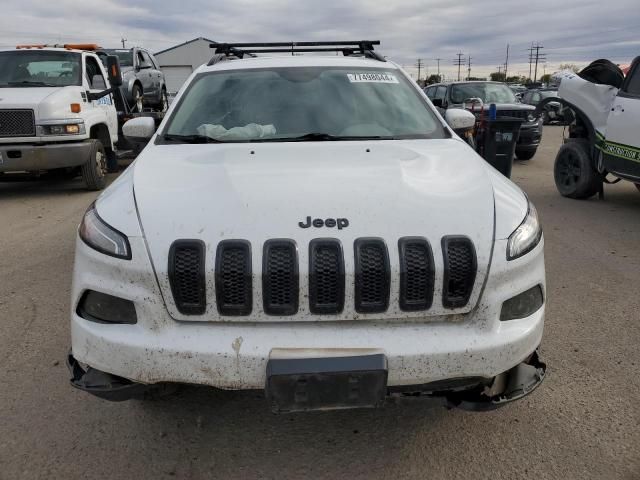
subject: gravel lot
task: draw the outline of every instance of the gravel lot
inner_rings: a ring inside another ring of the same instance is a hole
[[[572,201],[559,196],[553,183],[552,164],[561,140],[561,127],[547,127],[541,149],[533,160],[515,164],[513,178],[526,190],[539,209],[545,230],[549,301],[542,353],[549,366],[549,377],[532,396],[495,412],[475,414],[414,403],[372,411],[352,411],[276,416],[269,413],[264,399],[257,395],[190,387],[171,397],[153,402],[108,403],[71,389],[64,361],[69,344],[68,307],[76,224],[95,195],[82,190],[82,184],[47,181],[0,184],[0,478],[274,478],[433,478],[640,479],[640,194],[629,182],[605,187],[606,200]]]

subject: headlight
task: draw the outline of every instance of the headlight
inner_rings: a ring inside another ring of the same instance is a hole
[[[104,254],[128,260],[131,259],[131,249],[127,237],[104,222],[98,215],[93,203],[85,214],[79,228],[79,234],[81,239],[90,247]]]
[[[530,113],[527,117],[528,122],[532,123],[533,122],[535,121],[537,117],[534,114]]]
[[[67,123],[63,124],[53,124],[37,125],[37,135],[41,136],[52,135],[75,135],[84,134],[86,131],[84,123]]]
[[[513,233],[509,236],[507,247],[507,260],[512,260],[521,257],[533,249],[539,242],[542,235],[542,231],[537,212],[533,204],[528,199],[528,211],[523,221]]]

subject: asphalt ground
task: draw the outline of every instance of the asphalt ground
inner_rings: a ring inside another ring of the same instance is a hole
[[[489,413],[473,413],[414,402],[373,410],[346,411],[276,416],[270,413],[262,395],[189,387],[170,397],[148,402],[109,403],[70,388],[64,360],[69,346],[69,297],[76,225],[96,194],[83,191],[81,183],[46,180],[0,184],[0,478],[106,478],[110,479],[151,478],[313,478],[614,479],[640,479],[640,193],[628,182],[605,186],[605,200],[578,201],[561,198],[551,178],[553,161],[561,140],[562,127],[547,127],[541,148],[533,160],[514,164],[513,178],[537,205],[545,230],[548,302],[542,354],[549,367],[548,377],[538,390],[525,399]]]

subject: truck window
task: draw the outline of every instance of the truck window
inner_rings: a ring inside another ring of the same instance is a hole
[[[81,85],[81,54],[74,52],[48,51],[35,50],[17,50],[0,52],[0,88],[43,87],[58,87],[74,85]]]
[[[94,57],[87,56],[85,61],[86,63],[86,71],[85,73],[87,82],[91,89],[97,89],[102,90],[106,89],[106,84],[105,80],[98,63]]]
[[[623,90],[627,94],[635,96],[640,97],[640,63],[637,64],[630,74],[630,76]]]
[[[139,68],[143,68],[150,67],[152,66],[151,62],[146,52],[139,50],[138,49],[137,54],[138,64]]]

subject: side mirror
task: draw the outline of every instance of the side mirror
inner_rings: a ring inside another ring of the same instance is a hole
[[[443,108],[443,100],[439,98],[437,99],[433,98],[435,99],[431,99],[432,103],[435,107]]]
[[[154,134],[156,130],[155,120],[150,117],[137,117],[125,122],[122,128],[123,134],[126,140],[131,143],[141,146],[145,146]]]
[[[471,129],[475,126],[476,121],[476,117],[470,112],[466,110],[462,109],[455,108],[453,109],[448,109],[445,113],[445,119],[447,123],[452,129],[458,133]]]
[[[109,83],[110,83],[111,87],[120,87],[123,83],[121,71],[119,63],[118,57],[114,55],[109,55],[106,59]]]

